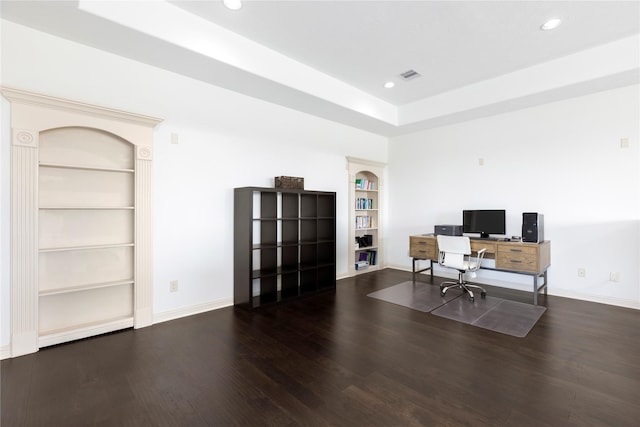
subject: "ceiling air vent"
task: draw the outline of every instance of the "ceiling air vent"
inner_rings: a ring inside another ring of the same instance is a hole
[[[410,69],[400,74],[400,76],[404,79],[402,80],[408,81],[417,78],[421,76],[417,71]]]

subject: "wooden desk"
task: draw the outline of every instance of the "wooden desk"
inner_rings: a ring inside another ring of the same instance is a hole
[[[533,277],[533,297],[534,305],[537,305],[537,295],[542,289],[547,295],[547,271],[550,265],[550,241],[544,241],[540,243],[528,243],[470,238],[472,251],[475,252],[486,247],[485,259],[495,259],[495,268],[481,266],[482,269],[528,275]],[[409,249],[409,254],[413,258],[412,263],[413,281],[415,282],[416,274],[429,270],[433,278],[433,262],[438,260],[438,249],[436,236],[432,234],[410,236]],[[416,263],[420,260],[430,260],[430,266],[416,271]],[[540,287],[538,283],[538,277],[544,277],[544,282]]]

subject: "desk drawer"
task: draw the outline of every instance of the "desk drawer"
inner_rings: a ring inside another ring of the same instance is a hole
[[[474,254],[476,253],[480,250],[484,248],[486,249],[486,251],[485,256],[489,254],[495,254],[496,252],[496,242],[482,242],[471,240],[471,249]]]
[[[498,252],[496,258],[496,268],[503,269],[518,271],[533,272],[538,272],[538,248],[534,246],[514,245],[498,245]]]
[[[437,260],[436,242],[436,239],[432,237],[418,237],[410,236],[410,256],[414,258]]]

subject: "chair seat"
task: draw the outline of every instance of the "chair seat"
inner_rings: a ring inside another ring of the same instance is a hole
[[[469,271],[470,270],[475,270],[477,267],[479,263],[475,261],[471,261],[464,260],[461,265],[451,266],[444,263],[444,266],[449,267],[455,268],[461,270]]]

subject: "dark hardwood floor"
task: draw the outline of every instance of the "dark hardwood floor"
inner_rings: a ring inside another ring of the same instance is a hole
[[[411,273],[388,269],[338,281],[338,290],[250,312],[230,307],[137,330],[128,330],[41,350],[35,354],[1,361],[1,426],[298,426],[636,426],[640,417],[640,311],[550,296],[539,299],[549,308],[526,338],[515,338],[366,297],[368,293],[411,279]],[[488,286],[489,295],[530,303],[532,294]]]

